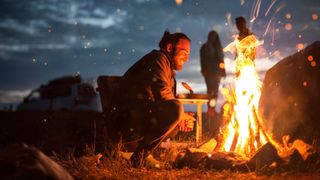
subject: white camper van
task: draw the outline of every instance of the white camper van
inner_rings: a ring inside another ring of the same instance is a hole
[[[34,90],[24,99],[22,103],[17,106],[17,111],[56,111],[60,110],[69,111],[96,111],[101,112],[102,110],[100,101],[99,96],[92,84],[82,82],[80,76],[68,76],[56,79],[51,81],[46,85],[42,85],[38,88]]]

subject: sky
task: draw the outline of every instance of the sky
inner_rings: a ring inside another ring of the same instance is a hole
[[[0,105],[10,104],[20,102],[30,91],[55,78],[70,75],[80,74],[83,79],[94,81],[101,75],[122,75],[134,63],[151,50],[156,49],[165,29],[169,29],[170,32],[182,32],[188,35],[192,41],[190,58],[182,71],[177,73],[177,83],[184,81],[189,83],[196,93],[205,92],[206,88],[200,72],[199,53],[200,45],[206,42],[208,33],[212,30],[217,30],[224,47],[233,41],[233,35],[237,34],[234,22],[235,17],[244,16],[247,20],[248,26],[258,39],[264,42],[258,49],[255,62],[262,79],[265,72],[280,60],[302,49],[315,41],[320,40],[320,0],[2,0],[0,10]],[[226,70],[232,79],[234,54],[225,53]],[[179,85],[178,92],[188,92]]]

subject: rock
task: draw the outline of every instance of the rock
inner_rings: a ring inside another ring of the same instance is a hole
[[[8,147],[1,151],[0,156],[0,179],[57,179],[72,180],[73,178],[67,171],[39,150],[37,148],[29,146],[25,144],[19,144],[13,145]]]
[[[304,171],[306,167],[305,166],[304,160],[301,155],[296,149],[291,156],[290,158],[289,165],[289,166],[291,170],[300,171]]]
[[[281,139],[282,136],[289,134],[294,139],[299,138],[311,143],[314,138],[320,138],[320,129],[319,117],[320,91],[320,41],[317,41],[312,44],[301,51],[285,58],[268,70],[264,78],[259,107],[259,112],[268,130],[272,131],[277,138]]]
[[[248,159],[244,157],[239,154],[232,152],[214,152],[205,157],[198,163],[203,167],[206,169],[211,170],[230,170],[235,171],[248,172],[249,170],[246,164],[248,161]]]
[[[252,170],[259,170],[263,168],[268,167],[274,163],[281,162],[282,162],[281,158],[278,156],[276,148],[270,143],[267,143],[261,147],[254,155],[250,160],[248,163],[249,168]]]
[[[215,152],[207,153],[200,149],[194,148],[189,148],[186,152],[180,153],[175,163],[175,167],[180,168],[186,167],[193,168],[197,168],[209,170],[230,170],[243,171],[247,171],[249,170],[246,165],[248,159],[236,153],[232,152]]]
[[[179,168],[187,167],[196,168],[200,167],[200,166],[199,162],[206,156],[208,156],[208,154],[204,152],[200,151],[195,151],[195,148],[191,148],[184,151],[183,151],[179,153],[177,158],[174,164],[174,167]]]

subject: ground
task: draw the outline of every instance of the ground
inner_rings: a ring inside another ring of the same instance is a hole
[[[66,161],[57,160],[63,166],[77,179],[320,179],[320,173],[309,173],[293,172],[289,172],[270,174],[260,174],[255,172],[247,173],[232,172],[227,170],[223,171],[219,171],[195,169],[191,169],[187,168],[179,169],[166,168],[162,169],[149,168],[145,167],[139,168],[133,168],[127,163],[123,161],[119,160],[118,161],[107,159],[103,159],[98,165],[96,162],[96,156],[86,156],[76,159],[70,159]]]

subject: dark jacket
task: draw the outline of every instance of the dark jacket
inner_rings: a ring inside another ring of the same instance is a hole
[[[135,104],[144,102],[174,99],[175,97],[175,79],[174,81],[175,74],[171,60],[169,60],[169,56],[165,52],[154,50],[149,53],[143,57],[130,68],[123,76],[123,78],[117,88],[114,95],[115,99],[113,102],[120,108],[127,108],[127,107]]]
[[[127,128],[131,128],[133,126],[143,126],[142,122],[140,121],[142,118],[134,118],[133,116],[141,116],[141,113],[135,115],[134,112],[141,112],[141,108],[145,109],[145,113],[148,113],[153,104],[165,100],[171,100],[175,99],[175,74],[172,61],[165,51],[153,50],[138,61],[124,74],[122,79],[114,92],[111,102],[111,109],[108,116],[111,126],[117,131],[122,131]],[[136,122],[137,119],[141,122]],[[147,118],[146,121],[150,121]]]
[[[224,68],[220,68],[220,63],[224,64],[224,57],[222,49],[222,47],[218,48],[214,47],[209,43],[208,42],[203,45],[202,46],[200,50],[200,59],[201,71],[204,76],[209,75],[215,74],[217,79],[227,76]]]

